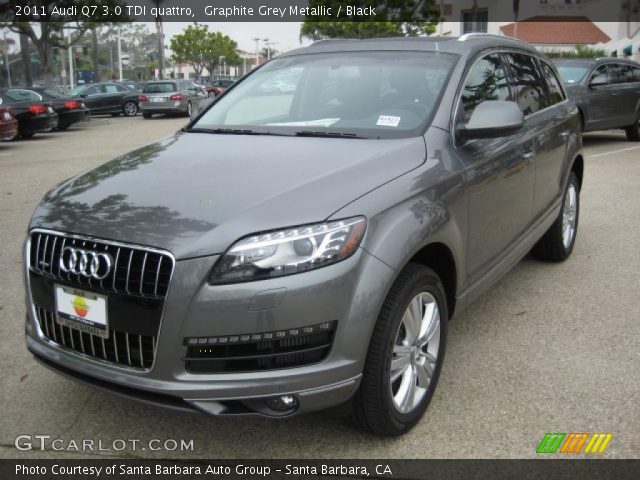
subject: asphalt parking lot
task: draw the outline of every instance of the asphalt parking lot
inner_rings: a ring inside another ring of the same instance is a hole
[[[640,458],[640,300],[640,144],[627,142],[622,131],[585,135],[586,161],[578,239],[572,257],[563,264],[545,264],[527,257],[486,295],[451,323],[445,363],[437,392],[423,421],[405,437],[391,440],[369,437],[322,413],[281,421],[252,418],[217,418],[168,412],[96,391],[55,374],[36,363],[23,345],[24,311],[21,250],[29,218],[38,201],[51,186],[99,163],[175,131],[187,121],[183,118],[98,118],[66,132],[36,135],[32,140],[0,144],[0,346],[0,396],[3,410],[0,419],[0,458],[77,457],[79,453],[18,451],[13,444],[19,434],[43,434],[68,440],[97,439],[110,446],[114,439],[194,439],[194,451],[169,453],[160,451],[95,451],[84,455],[132,457],[273,458],[507,458],[536,457],[535,449],[546,432],[610,432],[614,436],[603,457]]]

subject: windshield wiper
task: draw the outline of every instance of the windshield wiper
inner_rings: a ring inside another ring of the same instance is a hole
[[[366,139],[370,137],[358,135],[359,134],[349,133],[334,132],[318,131],[303,130],[294,132],[295,136],[308,137],[313,137],[336,138],[343,138]]]
[[[187,132],[200,133],[221,134],[244,135],[275,135],[279,136],[288,135],[284,133],[280,133],[269,131],[259,131],[248,129],[219,128],[207,128],[195,127],[193,128],[183,128],[183,131]]]

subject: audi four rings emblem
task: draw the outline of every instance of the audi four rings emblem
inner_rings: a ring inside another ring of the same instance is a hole
[[[70,247],[64,248],[60,257],[59,265],[62,271],[75,274],[93,278],[97,280],[102,280],[110,273],[112,266],[112,258],[108,253],[98,252]]]

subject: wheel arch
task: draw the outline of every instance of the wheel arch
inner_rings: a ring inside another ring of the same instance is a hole
[[[577,155],[572,164],[570,170],[571,172],[575,173],[578,179],[579,188],[582,188],[584,169],[584,160],[582,154]]]
[[[457,274],[455,259],[451,250],[444,243],[434,242],[426,245],[413,255],[409,261],[411,263],[416,263],[430,268],[438,275],[442,282],[445,290],[449,319],[453,316],[456,305],[456,296]]]

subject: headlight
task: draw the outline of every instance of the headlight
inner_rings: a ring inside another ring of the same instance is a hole
[[[336,263],[349,257],[357,250],[365,230],[366,221],[362,216],[353,218],[325,223],[298,227],[255,235],[239,240],[227,251],[217,263],[210,277],[210,284],[222,284],[260,280],[279,277],[303,272]]]

